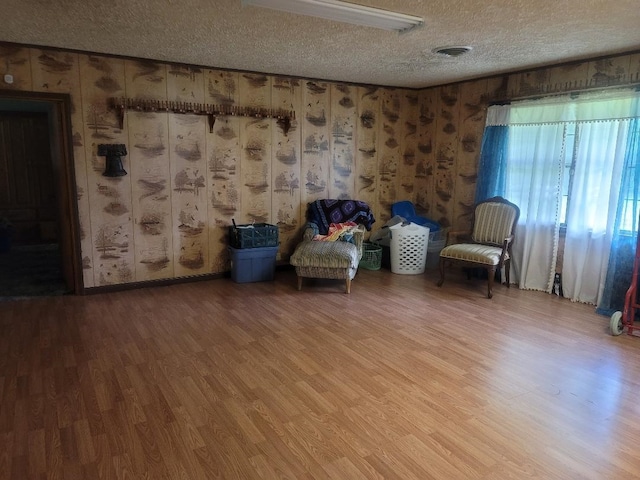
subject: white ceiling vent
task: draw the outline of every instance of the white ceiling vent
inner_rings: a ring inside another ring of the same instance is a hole
[[[439,47],[432,50],[433,53],[443,56],[448,57],[458,57],[472,50],[472,47],[466,46],[449,46],[445,47]]]

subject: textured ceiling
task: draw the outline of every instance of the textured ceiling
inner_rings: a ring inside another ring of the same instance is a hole
[[[637,0],[484,0],[356,0],[360,3],[425,17],[425,26],[404,34],[284,13],[240,4],[238,0],[2,0],[3,21],[0,25],[0,41],[55,47],[228,69],[234,69],[348,82],[405,87],[424,87],[569,61],[640,50],[640,5]],[[445,58],[431,52],[435,47],[464,44],[474,49],[459,58]]]

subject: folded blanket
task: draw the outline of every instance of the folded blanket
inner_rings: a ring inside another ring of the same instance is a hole
[[[327,235],[331,223],[336,224],[348,222],[353,222],[364,225],[369,232],[375,219],[367,203],[362,201],[352,200],[322,199],[309,203],[307,213],[308,221],[318,224],[320,234]]]
[[[313,240],[328,241],[333,241],[342,240],[351,241],[353,235],[353,231],[359,226],[354,222],[345,222],[336,224],[334,223],[330,224],[327,235],[323,235],[319,234],[314,236]]]

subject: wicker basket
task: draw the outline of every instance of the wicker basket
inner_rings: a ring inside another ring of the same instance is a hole
[[[365,242],[363,245],[363,254],[361,259],[358,266],[368,270],[378,270],[381,268],[382,252],[382,247],[372,243]]]
[[[229,226],[229,245],[235,248],[246,248],[267,247],[278,246],[278,226],[264,223],[260,223],[241,225],[235,225],[235,221],[233,226]]]

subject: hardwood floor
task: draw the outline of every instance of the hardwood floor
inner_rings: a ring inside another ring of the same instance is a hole
[[[227,279],[80,297],[68,296],[0,303],[0,478],[5,479],[474,479],[628,479],[640,477],[640,338],[608,335],[608,318],[594,314],[593,308],[545,294],[496,285],[493,300],[486,299],[486,282],[450,274],[442,288],[435,287],[436,274],[402,275],[360,269],[347,296],[342,281],[306,281],[299,293],[293,271],[277,272],[275,282],[236,284]]]

